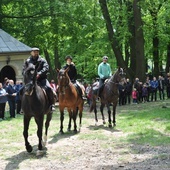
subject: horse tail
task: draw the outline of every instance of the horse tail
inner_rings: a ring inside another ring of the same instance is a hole
[[[90,102],[90,112],[92,112],[94,110],[95,106],[96,99],[93,93],[91,93]]]
[[[93,101],[91,101],[90,107],[90,111],[91,113],[94,109],[94,106]]]

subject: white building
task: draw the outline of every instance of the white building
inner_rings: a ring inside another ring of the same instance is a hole
[[[7,33],[1,29],[0,30],[0,82],[3,82],[4,78],[7,77],[14,80],[14,82],[17,80],[23,80],[22,71],[23,64],[28,57],[29,57],[31,49],[32,48],[22,43]]]

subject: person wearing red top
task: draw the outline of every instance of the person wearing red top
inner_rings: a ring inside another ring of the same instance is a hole
[[[135,104],[137,104],[137,101],[138,93],[135,87],[132,92],[132,97],[134,105]]]

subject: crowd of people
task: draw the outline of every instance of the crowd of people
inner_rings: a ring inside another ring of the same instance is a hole
[[[161,75],[159,75],[157,79],[156,77],[151,78],[148,76],[146,77],[146,81],[144,82],[140,81],[139,78],[135,78],[135,81],[131,83],[128,78],[126,81],[119,84],[119,106],[132,103],[136,104],[148,102],[151,102],[159,100],[164,100],[166,95],[168,99],[169,97],[170,99],[170,77],[169,72],[166,77],[164,77]],[[131,101],[132,98],[132,102]]]
[[[5,114],[5,108],[8,106],[5,104],[9,104],[8,105],[9,110],[10,118],[14,118],[16,117],[16,113],[18,114],[22,114],[21,105],[21,100],[19,96],[19,92],[23,85],[23,84],[21,80],[16,81],[15,85],[14,82],[14,81],[6,77],[5,79],[4,77],[4,82],[2,83],[0,83],[0,120],[4,120],[6,119]]]

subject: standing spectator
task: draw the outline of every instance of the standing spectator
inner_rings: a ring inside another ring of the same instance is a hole
[[[20,90],[23,86],[22,81],[16,81],[15,89],[17,93],[16,98],[16,110],[17,114],[20,114],[21,112],[21,100],[19,94]]]
[[[9,84],[6,89],[6,91],[8,94],[8,99],[10,114],[10,118],[15,118],[15,104],[16,92],[14,82],[13,80],[9,80]]]
[[[170,73],[167,73],[166,82],[166,88],[167,94],[167,98],[170,98]]]
[[[164,99],[165,94],[164,96],[164,90],[165,82],[163,77],[161,76],[159,76],[158,79],[158,87],[160,100],[163,100],[161,99],[165,100]]]
[[[142,88],[142,99],[144,103],[147,102],[148,91],[146,83],[145,82]]]
[[[138,93],[138,102],[142,102],[142,93],[143,83],[141,82],[139,82]]]
[[[2,84],[2,88],[6,90],[6,89],[9,84],[9,79],[6,77],[5,76],[3,83]],[[6,106],[6,101],[5,103],[5,108]],[[7,96],[6,97],[7,99]]]
[[[138,93],[135,87],[132,92],[132,95],[133,103],[136,104],[138,103],[137,99],[138,97]]]
[[[126,103],[130,104],[131,102],[132,86],[132,85],[128,78],[127,77],[125,88],[126,99]]]
[[[9,83],[9,80],[6,76],[4,79],[3,85],[2,85],[5,90],[6,88],[7,87]]]
[[[156,78],[157,77],[153,77],[153,80],[151,82],[151,101],[153,101],[153,97],[156,102],[157,100],[157,94],[158,82]]]
[[[121,84],[120,82],[118,86],[119,90],[119,106],[124,105],[125,105],[125,86],[122,81]]]
[[[91,85],[89,84],[88,84],[85,90],[85,92],[87,100],[88,105],[90,105],[90,101],[89,94],[91,89]]]
[[[135,88],[138,94],[137,96],[137,100],[139,103],[139,97],[140,85],[139,78],[135,78],[134,87],[132,88]]]
[[[54,92],[56,93],[57,89],[57,87],[54,80],[52,79],[50,83],[50,85]]]
[[[55,98],[56,98],[55,101],[58,101],[58,97],[57,90],[58,88],[54,80],[53,79],[50,81],[50,85],[53,91]]]
[[[3,87],[1,82],[0,85],[0,119],[3,120],[5,119],[4,115],[5,117],[5,107],[7,100],[7,94],[5,89]]]
[[[147,102],[151,101],[148,99],[150,99],[151,87],[150,82],[151,82],[149,78],[149,76],[147,76],[146,80],[145,84],[146,83],[148,94],[147,98]]]

